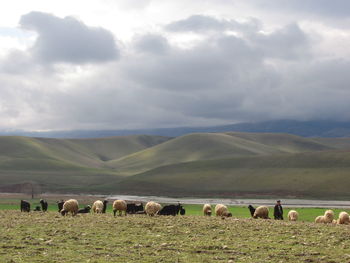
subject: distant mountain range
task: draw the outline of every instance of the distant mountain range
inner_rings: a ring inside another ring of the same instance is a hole
[[[349,199],[350,177],[350,138],[308,138],[282,133],[258,133],[224,132],[220,133],[194,133],[176,137],[171,137],[148,135],[135,135],[88,139],[69,139],[35,138],[15,136],[0,136],[0,192],[17,192],[30,191],[31,185],[43,192],[78,193],[155,195],[175,196],[248,197],[290,197],[328,199]]]
[[[58,131],[40,132],[18,131],[0,131],[0,135],[12,135],[33,137],[56,138],[99,138],[115,136],[138,135],[155,135],[171,137],[176,137],[193,133],[207,133],[230,132],[252,132],[259,133],[263,132],[268,133],[286,133],[306,137],[350,137],[350,122],[320,121],[306,121],[284,120],[277,120],[275,121],[270,121],[250,123],[240,123],[220,126],[202,127],[188,127],[166,128],[146,129],[124,130],[80,130]]]

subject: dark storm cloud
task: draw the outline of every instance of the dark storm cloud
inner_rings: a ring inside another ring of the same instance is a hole
[[[237,30],[250,31],[252,30],[257,31],[260,27],[260,23],[255,19],[251,19],[246,22],[238,22],[234,20],[226,19],[218,19],[210,16],[202,15],[193,15],[185,19],[173,22],[169,24],[165,27],[166,30],[176,32],[183,32],[187,31],[198,32],[202,32],[214,30],[214,31],[233,30]]]
[[[119,54],[114,38],[111,32],[102,28],[94,27],[89,27],[82,22],[72,17],[60,18],[47,13],[37,12],[31,12],[22,16],[20,20],[21,26],[26,29],[35,31],[38,36],[31,51],[33,56],[40,61],[50,63],[60,62],[75,63],[101,62],[113,60],[117,58]]]

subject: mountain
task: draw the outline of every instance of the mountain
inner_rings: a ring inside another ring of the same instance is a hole
[[[195,133],[173,138],[160,136],[138,135],[90,139],[61,139],[8,136],[0,136],[0,191],[23,191],[33,184],[45,192],[75,193],[168,195],[177,196],[223,196],[227,197],[240,196],[280,196],[318,198],[350,198],[348,191],[350,184],[350,138],[308,138],[289,134],[228,132],[221,133]]]
[[[306,137],[350,137],[350,122],[322,121],[307,121],[285,120],[274,120],[276,121],[271,121],[244,123],[239,123],[228,125],[204,127],[185,127],[165,128],[145,129],[123,130],[78,130],[58,131],[38,132],[22,131],[18,130],[10,131],[0,131],[0,135],[7,136],[13,135],[18,136],[57,138],[100,138],[116,136],[141,135],[154,135],[170,137],[176,137],[188,134],[197,133],[207,133],[240,132],[267,133],[286,133]]]

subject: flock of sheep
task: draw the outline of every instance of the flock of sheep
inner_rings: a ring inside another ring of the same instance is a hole
[[[185,210],[180,204],[176,205],[168,205],[163,207],[158,203],[151,201],[147,203],[143,210],[143,205],[129,204],[123,200],[115,200],[112,205],[114,217],[118,212],[119,216],[125,215],[128,213],[133,213],[146,214],[150,216],[161,215],[176,215],[178,214],[185,215]],[[93,203],[92,207],[89,205],[82,209],[79,209],[78,201],[74,199],[70,199],[70,200],[58,202],[58,211],[64,216],[70,213],[74,216],[79,213],[90,213],[91,208],[94,213],[105,213],[106,211],[108,201],[106,200],[102,201],[98,200]],[[334,219],[334,212],[331,210],[327,210],[323,216],[317,216],[314,223],[321,223],[346,224],[350,224],[350,218],[348,213],[344,211],[340,213],[337,220]],[[260,206],[255,209],[250,204],[248,207],[253,218],[269,219],[269,210],[267,206]],[[232,214],[224,204],[217,204],[214,211],[216,216],[225,217],[232,217]],[[288,221],[297,221],[299,216],[298,212],[294,210],[290,210],[288,213]],[[206,216],[212,216],[212,206],[209,204],[204,204],[203,209],[203,214]],[[21,199],[21,211],[28,212],[30,211],[30,202]],[[43,211],[46,211],[48,206],[46,201],[41,199],[40,202]]]

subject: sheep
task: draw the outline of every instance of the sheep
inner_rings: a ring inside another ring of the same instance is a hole
[[[59,200],[61,201],[57,201],[58,210],[59,214],[63,208],[63,205],[65,201],[63,200]]]
[[[215,212],[216,216],[227,217],[232,217],[232,213],[230,213],[228,209],[225,205],[221,204],[217,204],[215,208]]]
[[[158,213],[160,215],[170,215],[174,216],[179,214],[180,210],[183,209],[183,208],[179,202],[177,205],[167,205],[162,208]]]
[[[43,212],[46,212],[48,208],[48,204],[46,200],[40,199],[41,208]]]
[[[212,212],[212,208],[210,204],[204,204],[203,207],[203,212],[204,216],[211,216]]]
[[[92,208],[93,212],[96,213],[102,213],[103,211],[104,205],[102,201],[98,200],[94,202]]]
[[[68,214],[70,211],[73,216],[75,216],[76,215],[79,209],[79,205],[77,200],[73,199],[72,199],[65,201],[63,205],[63,209],[61,211],[62,216],[64,216]]]
[[[315,223],[332,223],[334,218],[334,212],[331,210],[327,210],[323,216],[319,216],[317,218],[316,216]]]
[[[127,203],[123,200],[115,200],[113,203],[113,210],[114,216],[116,216],[116,212],[119,211],[119,216],[121,216],[123,211],[124,211],[126,217]]]
[[[130,214],[136,214],[136,213],[144,211],[144,208],[142,203],[138,204],[132,203],[128,204],[127,205],[127,213]]]
[[[254,217],[254,214],[256,209],[251,205],[249,205],[248,208],[252,217]]]
[[[103,202],[103,208],[102,213],[106,213],[107,206],[108,200],[105,199]]]
[[[21,212],[30,212],[30,204],[29,202],[25,200],[21,200],[20,205]]]
[[[337,221],[335,222],[338,224],[349,224],[350,222],[349,214],[346,212],[344,211],[339,213],[339,217]]]
[[[256,208],[254,212],[253,217],[254,218],[270,219],[269,216],[269,212],[268,207],[264,206],[260,206]]]
[[[145,211],[147,215],[152,216],[156,215],[161,209],[162,207],[160,204],[152,201],[148,202],[145,206]]]
[[[77,213],[90,213],[91,207],[92,206],[88,205],[83,208],[79,209]]]
[[[290,210],[288,213],[288,220],[291,221],[296,221],[298,220],[298,216],[299,216],[297,211],[293,210]]]

